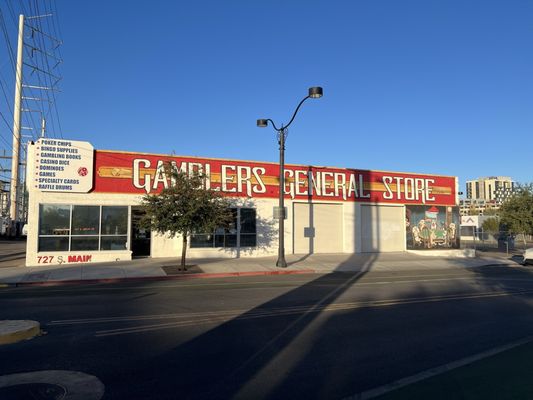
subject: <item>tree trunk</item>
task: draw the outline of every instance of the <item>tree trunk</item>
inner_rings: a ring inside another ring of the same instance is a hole
[[[186,260],[187,240],[187,235],[185,232],[182,236],[182,246],[181,265],[181,269],[185,271],[186,269]]]

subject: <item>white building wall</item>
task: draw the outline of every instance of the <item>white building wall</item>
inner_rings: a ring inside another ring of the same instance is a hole
[[[360,252],[385,252],[406,251],[405,213],[405,206],[401,205],[387,204],[381,204],[365,204],[361,205],[360,212],[361,243]]]
[[[91,262],[97,262],[131,260],[131,250],[97,251],[45,252],[38,252],[39,208],[39,204],[87,205],[120,206],[126,206],[135,205],[139,203],[141,196],[134,195],[95,193],[88,194],[77,193],[42,192],[31,189],[29,193],[28,226],[26,264],[28,266],[55,264],[59,265],[68,263],[68,256],[91,256]],[[127,247],[130,248],[130,239],[129,237]],[[131,230],[128,222],[128,232]]]
[[[142,196],[136,195],[96,193],[85,194],[42,192],[32,190],[31,194],[28,227],[27,253],[26,266],[34,266],[48,264],[68,264],[68,256],[91,256],[90,262],[106,262],[132,260],[131,243],[131,214],[128,223],[128,250],[120,251],[91,251],[53,252],[38,252],[39,204],[130,206],[139,206]],[[278,199],[232,199],[232,206],[256,209],[257,247],[227,248],[191,248],[188,242],[187,256],[191,258],[221,258],[252,257],[276,255],[278,250],[278,222],[273,217],[273,209],[278,203]],[[361,222],[361,207],[366,204],[347,202],[343,203],[331,202],[342,207],[342,228],[341,247],[343,253],[354,253],[362,251],[361,238],[368,223]],[[164,257],[181,257],[182,241],[180,236],[171,238],[167,235],[163,235],[152,232],[151,237],[151,257],[155,258]],[[286,254],[294,253],[293,210],[293,201],[286,199],[287,217],[285,223],[285,247]],[[399,247],[405,249],[405,237]]]
[[[177,237],[171,238],[168,234],[164,235],[151,231],[151,246],[150,253],[151,257],[155,258],[168,257],[174,257],[181,256],[181,244],[182,242],[181,237]]]
[[[90,258],[89,262],[131,260],[131,207],[139,205],[143,195],[116,193],[74,193],[40,192],[29,185],[29,211],[27,251],[27,266],[34,266],[48,264],[60,264],[83,261],[75,259],[79,256]],[[129,206],[127,249],[114,251],[44,252],[38,253],[39,204],[87,205],[100,206]],[[191,248],[187,248],[187,257],[194,258],[227,257],[254,257],[278,254],[278,220],[273,218],[273,209],[279,203],[277,198],[241,198],[231,198],[232,206],[256,209],[257,246],[238,248]],[[369,231],[376,231],[376,224],[380,225],[380,221],[374,220],[372,212],[366,221],[363,217],[362,207],[369,207],[369,203],[320,199],[313,203],[333,203],[342,209],[342,234],[336,236],[340,242],[339,247],[343,253],[360,253],[365,248],[362,238],[366,235],[368,240]],[[390,212],[388,218],[383,218],[384,230],[379,232],[380,240],[376,245],[375,251],[406,250],[405,221],[405,208],[403,204],[381,203],[370,203],[375,207],[385,206]],[[180,257],[182,248],[181,237],[170,238],[166,235],[159,235],[152,231],[150,255],[154,257]],[[287,218],[285,222],[285,254],[295,253],[295,234],[303,234],[294,231],[293,217],[294,203],[291,199],[286,199]],[[28,171],[35,170],[30,156]],[[302,199],[296,202],[302,203]]]
[[[226,257],[230,258],[243,257],[254,257],[272,255],[277,254],[278,244],[278,222],[273,217],[273,209],[278,203],[278,199],[240,199],[236,198],[231,200],[232,207],[248,208],[252,208],[256,209],[256,223],[257,247],[225,248],[190,248],[190,243],[187,252],[187,256],[193,258],[215,258]],[[291,242],[292,234],[291,224],[287,222],[293,217],[289,214],[285,224],[285,245],[287,251]],[[180,237],[176,247],[179,255],[181,255],[182,241]]]
[[[357,239],[361,236],[357,234],[357,224],[359,219],[360,211],[360,204],[354,202],[352,203],[343,203],[343,253],[354,253],[359,251],[360,245],[358,248]]]
[[[344,251],[344,246],[343,237],[344,233],[343,224],[344,219],[343,210],[343,204],[338,202],[293,202],[293,248],[293,253],[298,254],[321,253],[338,253]]]
[[[38,252],[39,204],[87,205],[130,206],[139,205],[142,197],[137,195],[93,193],[86,194],[42,192],[33,189],[30,194],[30,207],[29,211],[26,266],[34,266],[48,264],[68,264],[68,256],[91,256],[91,262],[100,262],[132,260],[131,246],[131,215],[128,224],[128,250],[120,251],[104,251]],[[277,254],[278,232],[277,220],[273,220],[273,207],[277,204],[277,200],[269,199],[234,199],[231,204],[236,207],[256,208],[257,218],[257,246],[253,248],[190,248],[190,242],[188,245],[187,256],[192,258],[253,257]],[[151,257],[181,257],[182,245],[182,236],[171,238],[167,235],[162,235],[152,232],[151,237]],[[291,223],[287,222],[285,232],[286,243],[291,243],[292,237]]]

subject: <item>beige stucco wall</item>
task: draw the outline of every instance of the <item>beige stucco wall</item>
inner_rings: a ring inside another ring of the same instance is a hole
[[[87,262],[105,262],[131,260],[131,207],[139,204],[142,196],[129,194],[103,193],[66,193],[40,192],[29,184],[28,232],[26,265],[33,266],[48,264],[63,264],[82,261],[88,257]],[[130,206],[129,210],[127,250],[113,251],[46,252],[38,253],[38,238],[39,204]],[[235,198],[231,200],[233,206],[256,209],[257,247],[229,248],[188,248],[187,255],[191,258],[238,257],[253,257],[278,254],[278,222],[273,217],[273,209],[279,203],[277,198]],[[360,253],[365,249],[364,237],[378,226],[383,229],[382,223],[372,216],[367,221],[362,218],[362,207],[370,207],[362,203],[320,200],[314,203],[335,205],[335,209],[340,211],[340,218],[335,217],[336,223],[342,225],[330,239],[339,243],[331,243],[326,247],[346,253]],[[405,251],[405,209],[404,205],[383,204],[385,210],[391,211],[394,221],[387,222],[388,231],[384,232],[389,236],[378,244],[376,251]],[[182,241],[180,237],[172,238],[152,232],[151,243],[151,257],[180,257]],[[307,221],[298,221],[298,232],[294,232],[293,214],[294,207],[292,199],[286,199],[287,218],[285,222],[285,253],[297,253],[296,249],[297,235],[302,235]],[[34,171],[32,158],[29,154],[28,171]],[[71,256],[82,256],[80,259]]]
[[[130,248],[131,218],[128,223],[128,250],[120,251],[41,252],[37,253],[39,204],[96,205],[134,206],[139,204],[141,196],[124,194],[98,193],[81,194],[40,192],[30,189],[30,193],[26,266],[33,266],[48,264],[68,264],[68,256],[91,255],[90,262],[104,262],[130,260],[132,256]],[[232,204],[237,207],[255,208],[257,212],[257,248],[188,248],[187,254],[189,258],[252,257],[278,254],[278,223],[273,217],[273,209],[278,203],[278,199],[233,199]],[[370,224],[375,226],[376,221],[361,221],[361,207],[369,207],[358,203],[347,202],[343,203],[331,202],[342,208],[342,231],[340,248],[343,253],[354,253],[363,251],[362,237],[368,232]],[[151,242],[151,257],[179,257],[181,253],[181,237],[170,238],[166,235],[159,235],[153,232]],[[289,198],[286,202],[287,212],[287,219],[285,223],[285,243],[286,253],[295,253],[295,241],[293,219],[293,203]],[[405,233],[403,229],[382,245],[380,251],[405,251]],[[404,206],[388,204],[384,207],[395,207],[398,215],[398,226],[403,225]]]
[[[406,247],[405,218],[405,207],[402,205],[386,204],[362,204],[360,206],[359,221],[360,231],[359,252],[386,252],[405,251]]]

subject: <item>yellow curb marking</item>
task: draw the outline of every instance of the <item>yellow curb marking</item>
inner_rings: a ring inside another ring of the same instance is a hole
[[[8,320],[4,321],[0,321],[0,345],[5,344],[10,344],[18,342],[24,340],[32,338],[40,334],[40,325],[37,321],[21,320],[20,321],[14,320]]]

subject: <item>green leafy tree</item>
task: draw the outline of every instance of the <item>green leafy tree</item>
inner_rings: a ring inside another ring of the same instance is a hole
[[[510,232],[514,233],[523,234],[524,246],[526,245],[526,235],[530,235],[533,234],[533,183],[528,183],[530,184],[519,185],[514,195],[502,204],[500,210],[501,222],[506,225]]]
[[[164,174],[165,179],[169,178],[170,184],[158,194],[144,196],[141,203],[146,213],[142,223],[158,233],[174,237],[181,235],[182,239],[181,269],[186,270],[186,254],[188,238],[191,233],[200,233],[213,232],[216,227],[227,227],[233,219],[230,209],[228,200],[224,198],[220,192],[205,187],[206,176],[198,172],[190,174],[180,171],[167,164],[164,169],[155,173]]]
[[[483,215],[486,216],[499,216],[499,209],[497,208],[487,208],[483,211]]]
[[[500,223],[499,219],[495,217],[491,217],[486,219],[483,221],[482,226],[484,232],[488,232],[493,234],[498,232]]]

